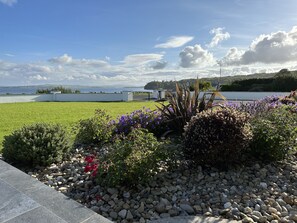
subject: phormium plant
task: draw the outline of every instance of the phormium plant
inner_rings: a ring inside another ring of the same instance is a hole
[[[169,128],[173,131],[180,133],[184,132],[184,127],[186,123],[190,121],[191,117],[195,115],[200,112],[204,111],[210,108],[212,108],[213,102],[216,96],[226,99],[219,93],[218,89],[210,93],[204,93],[204,94],[199,102],[199,93],[200,95],[199,86],[199,82],[197,79],[194,86],[194,91],[192,94],[189,89],[185,87],[181,87],[177,82],[176,85],[176,94],[169,93],[169,104],[161,104],[161,106],[157,106],[163,117],[165,122],[168,123]],[[206,98],[207,95],[210,95],[209,99]]]

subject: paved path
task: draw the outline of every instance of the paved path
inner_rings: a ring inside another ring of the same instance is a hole
[[[111,223],[111,221],[101,216],[89,209],[49,187],[28,175],[1,160],[0,161],[0,223],[77,223]]]

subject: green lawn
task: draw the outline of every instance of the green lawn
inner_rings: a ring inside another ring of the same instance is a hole
[[[97,108],[106,110],[108,114],[114,118],[120,115],[132,112],[145,106],[155,110],[155,102],[33,102],[31,103],[14,103],[0,104],[0,150],[1,152],[3,138],[5,135],[9,135],[12,131],[18,129],[24,125],[38,122],[55,123],[59,123],[65,125],[70,131],[72,125],[78,121],[92,116]]]

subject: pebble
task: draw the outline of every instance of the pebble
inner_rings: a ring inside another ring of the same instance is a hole
[[[272,213],[277,214],[278,213],[277,209],[272,207],[269,207],[268,210],[272,215]]]
[[[123,197],[128,199],[129,197],[130,199],[130,192],[124,192],[123,195]]]
[[[250,207],[246,207],[245,209],[244,207],[244,212],[245,214],[249,214],[253,212],[253,211]]]
[[[113,219],[117,219],[118,215],[116,212],[112,211],[111,213],[110,211],[110,217]]]
[[[194,214],[195,212],[193,208],[189,205],[185,204],[180,204],[180,208],[185,211],[189,214]]]
[[[255,221],[253,219],[249,217],[245,217],[244,219],[243,217],[242,223],[252,223]]]
[[[255,211],[260,211],[261,210],[261,206],[258,204],[256,204],[255,207]]]
[[[263,182],[261,182],[260,185],[261,188],[266,189],[267,189],[268,186],[267,183]]]
[[[126,219],[128,220],[132,220],[133,218],[133,216],[130,210],[127,211]]]
[[[121,210],[119,213],[118,211],[118,216],[119,216],[123,219],[125,219],[127,214],[127,210],[125,209]]]
[[[230,208],[232,205],[230,202],[228,202],[224,204],[224,209]]]
[[[60,164],[51,165],[55,168],[30,170],[30,175],[81,203],[96,212],[117,222],[140,222],[144,223],[150,220],[169,217],[193,215],[218,216],[244,222],[273,222],[297,222],[297,158],[292,158],[278,166],[278,164],[258,164],[242,167],[228,171],[220,172],[214,169],[203,169],[199,167],[194,171],[190,171],[183,168],[167,173],[162,173],[154,178],[146,185],[138,185],[133,189],[125,187],[107,188],[97,185],[89,173],[84,173],[84,156],[89,153],[87,149],[82,149],[72,156],[72,160],[67,160]]]

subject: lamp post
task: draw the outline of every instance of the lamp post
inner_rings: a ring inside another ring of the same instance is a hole
[[[220,87],[221,78],[222,68],[221,70],[222,65],[222,61],[220,60],[217,61],[217,62],[220,68],[220,74],[218,83],[218,87],[217,87],[219,91]]]

